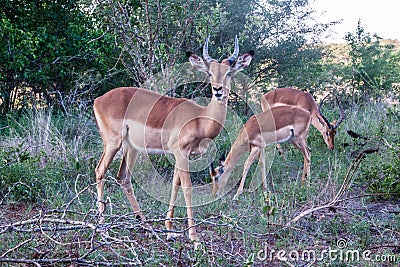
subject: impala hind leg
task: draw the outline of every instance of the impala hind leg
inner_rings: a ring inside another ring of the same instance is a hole
[[[121,141],[118,141],[104,145],[104,149],[101,157],[95,169],[96,179],[97,196],[98,208],[100,216],[99,223],[104,223],[104,217],[105,203],[103,199],[104,177],[107,170],[113,159],[120,148],[121,144]]]
[[[124,147],[124,152],[120,167],[117,178],[123,191],[125,195],[128,199],[132,208],[136,214],[140,217],[142,221],[145,221],[146,219],[144,215],[140,210],[140,206],[135,196],[131,181],[132,172],[137,156],[138,151],[131,146]]]
[[[261,148],[253,146],[252,145],[250,153],[244,165],[244,167],[240,184],[238,189],[237,192],[233,198],[233,200],[237,200],[240,194],[242,194],[244,185],[246,178],[248,172],[251,166],[254,161],[260,154]]]

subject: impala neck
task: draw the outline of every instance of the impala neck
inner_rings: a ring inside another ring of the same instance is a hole
[[[311,122],[312,125],[324,136],[325,136],[326,129],[327,125],[329,127],[326,123],[323,117],[317,112],[316,113],[312,115]]]
[[[217,100],[213,97],[210,102],[206,108],[206,112],[205,116],[217,122],[222,126],[225,124],[227,111],[227,101],[228,97],[225,98],[221,101]]]

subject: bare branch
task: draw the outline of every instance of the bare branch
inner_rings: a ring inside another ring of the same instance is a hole
[[[316,207],[308,209],[302,212],[291,220],[292,221],[289,221],[287,225],[289,225],[296,222],[300,219],[307,215],[316,211],[333,207],[339,202],[343,201],[340,199],[349,187],[351,183],[353,177],[361,162],[365,155],[366,154],[368,154],[373,153],[377,151],[377,149],[373,149],[369,148],[370,149],[366,149],[360,153],[359,154],[353,161],[347,172],[346,176],[340,188],[335,196],[329,203]]]

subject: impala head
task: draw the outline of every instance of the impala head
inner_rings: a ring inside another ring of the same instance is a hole
[[[212,179],[212,195],[215,196],[218,192],[221,187],[224,187],[220,185],[220,178],[224,172],[224,164],[225,158],[223,154],[219,160],[219,166],[215,168],[214,167],[212,162],[211,162],[209,167],[210,175]]]
[[[222,60],[221,63],[211,57],[208,52],[208,45],[209,39],[206,40],[203,47],[203,59],[195,54],[191,52],[187,52],[187,55],[192,66],[201,71],[206,73],[210,78],[212,89],[213,98],[219,101],[226,99],[229,95],[231,78],[235,73],[242,70],[247,67],[250,63],[255,52],[252,50],[243,55],[239,56],[239,48],[238,39],[236,36],[235,41],[235,46],[233,54],[228,58]]]
[[[322,115],[321,108],[324,101],[327,96],[324,97],[320,103],[318,111],[321,118],[317,117],[317,118],[319,122],[323,127],[323,137],[326,144],[329,148],[331,150],[335,149],[334,148],[334,140],[337,130],[337,128],[341,122],[342,122],[345,117],[345,114],[343,108],[342,108],[338,99],[336,95],[334,95],[337,102],[338,108],[339,106],[340,114],[339,119],[332,122],[330,122]]]

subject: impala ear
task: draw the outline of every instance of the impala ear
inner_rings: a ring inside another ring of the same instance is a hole
[[[236,62],[233,67],[233,70],[236,72],[240,71],[246,68],[250,64],[252,59],[254,55],[254,50],[251,50],[249,51],[243,55],[239,56],[238,60]]]
[[[200,71],[207,73],[209,70],[209,69],[208,65],[204,62],[202,58],[191,52],[187,52],[186,55],[188,57],[189,61],[194,68]]]

